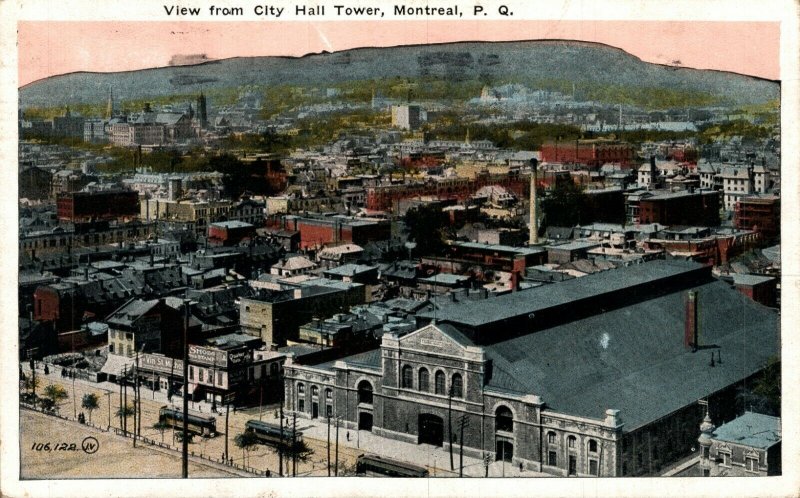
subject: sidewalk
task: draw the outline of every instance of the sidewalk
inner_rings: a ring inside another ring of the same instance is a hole
[[[120,389],[120,385],[116,383],[106,381],[102,382],[93,382],[82,379],[61,377],[61,373],[62,367],[55,365],[47,365],[50,371],[49,375],[44,375],[43,366],[42,362],[37,362],[36,375],[37,379],[42,379],[38,384],[37,393],[48,383],[43,380],[48,378],[48,381],[57,381],[63,383],[74,383],[81,386],[97,389],[112,393],[111,395],[118,395]],[[173,405],[179,408],[182,406],[182,391],[178,394],[173,395],[172,400],[168,400],[166,391],[152,391],[143,384],[140,384],[140,389],[143,398],[162,402],[165,405]],[[190,410],[196,410],[205,413],[219,415],[219,412],[216,413],[212,412],[212,404],[205,401],[192,401],[190,398],[189,405]],[[28,362],[22,362],[22,369],[26,376],[30,375],[31,371]],[[132,383],[128,382],[128,391],[129,403],[133,396]]]
[[[406,462],[427,467],[432,477],[458,477],[459,459],[458,447],[453,447],[453,470],[450,466],[450,453],[442,448],[426,444],[414,444],[381,437],[364,430],[349,430],[339,426],[339,448],[340,454],[358,455],[364,453],[371,453]],[[322,448],[327,447],[327,426],[326,419],[311,420],[303,418],[297,418],[298,431],[302,431],[305,438],[316,440]],[[527,470],[520,472],[520,468],[507,462],[495,461],[490,463],[488,471],[489,477],[553,477],[549,474]],[[152,391],[143,385],[140,387],[143,399],[149,399],[165,405],[181,406],[182,398],[174,395],[170,403],[165,391]],[[464,469],[464,477],[484,477],[487,471],[482,460],[464,455],[463,459]],[[50,366],[50,375],[44,376],[41,364],[37,363],[37,377],[42,379],[37,390],[40,394],[47,383],[51,381],[71,383],[72,379],[61,377],[60,366]],[[95,383],[87,380],[75,379],[75,385],[110,392],[112,396],[118,396],[120,385],[109,382]],[[215,413],[211,411],[211,403],[204,401],[189,401],[190,409],[219,416],[219,412]],[[263,421],[279,425],[276,408],[265,408],[262,413]],[[331,460],[335,458],[335,427],[331,424]],[[30,374],[30,367],[24,361],[23,370],[26,375]],[[131,386],[128,386],[129,401],[132,397]]]
[[[459,453],[457,445],[453,449],[453,471],[450,467],[450,453],[442,448],[427,444],[414,444],[377,436],[369,431],[345,429],[339,426],[339,440],[340,452],[343,447],[358,453],[371,453],[429,468],[431,477],[459,477]],[[526,470],[520,472],[520,468],[507,462],[497,461],[489,464],[489,477],[553,477],[548,474]],[[326,419],[311,420],[303,418],[297,420],[298,430],[303,432],[304,436],[327,442],[327,426]],[[487,471],[482,460],[464,455],[463,460],[464,466],[463,477],[484,477]],[[335,443],[335,426],[331,424],[331,440],[332,453]],[[265,419],[269,422],[279,423],[271,411]],[[347,441],[348,431],[350,437]]]

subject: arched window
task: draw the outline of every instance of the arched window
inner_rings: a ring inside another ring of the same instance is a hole
[[[511,411],[508,407],[504,406],[500,406],[496,409],[495,418],[495,430],[500,431],[513,432],[513,415]]]
[[[423,367],[420,370],[418,374],[418,390],[426,392],[430,391],[429,390],[429,373],[427,369]]]
[[[332,398],[332,390],[330,389],[326,389],[325,392],[325,397],[327,400],[331,400]]]
[[[402,367],[402,372],[401,387],[410,389],[413,388],[413,371],[412,366],[406,365]]]
[[[305,392],[305,387],[303,383],[298,383],[297,388],[297,392],[300,394],[304,394]]]
[[[373,402],[373,388],[371,384],[366,380],[362,380],[357,386],[359,403],[372,404]]]
[[[549,431],[547,435],[548,444],[556,444],[557,440],[557,436],[555,432],[553,431]]]
[[[435,393],[441,395],[445,395],[445,374],[441,371],[437,371],[435,374]]]
[[[568,448],[573,449],[575,448],[576,441],[576,437],[574,436],[569,436],[567,441],[568,443]]]
[[[596,453],[598,450],[598,445],[596,440],[592,439],[590,439],[588,444],[588,448],[589,452]]]
[[[460,374],[457,373],[452,376],[451,384],[452,388],[452,396],[458,398],[463,398],[463,383],[462,378]]]
[[[317,397],[319,393],[319,388],[316,386],[312,386],[311,388],[311,392],[312,396]]]

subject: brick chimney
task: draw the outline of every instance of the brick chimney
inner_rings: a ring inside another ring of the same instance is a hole
[[[687,349],[691,349],[694,353],[697,349],[698,343],[698,314],[697,291],[691,289],[687,294],[685,313],[685,323],[684,346]]]

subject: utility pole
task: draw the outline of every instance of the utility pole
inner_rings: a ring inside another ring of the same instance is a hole
[[[283,400],[280,405],[279,411],[280,421],[280,430],[278,451],[279,453],[279,473],[280,477],[283,477],[283,442],[284,428],[283,421],[284,423],[283,410]]]
[[[127,436],[127,377],[128,373],[127,369],[127,365],[124,366],[123,381],[123,407],[122,411],[123,429],[124,434]]]
[[[459,472],[459,477],[463,477],[463,450],[464,434],[464,430],[468,425],[468,421],[466,415],[462,415],[459,420],[460,428],[460,444],[459,467],[460,467]]]
[[[124,377],[124,372],[120,372],[121,374],[119,380],[119,420],[119,427],[121,431],[123,428],[123,421],[122,423],[123,416],[123,412],[122,408],[123,404],[123,396],[122,385]]]
[[[260,382],[260,386],[259,407],[259,421],[263,420],[262,419],[262,415],[263,397],[263,379],[261,379]]]
[[[184,308],[185,314],[184,319],[183,342],[183,398],[182,403],[183,407],[182,416],[182,426],[183,434],[182,441],[182,478],[188,478],[188,386],[188,338],[189,316],[190,312],[188,299],[184,299]]]
[[[77,419],[76,398],[75,400],[75,376],[76,372],[73,368],[72,375],[72,393],[73,403],[74,419]]]
[[[327,416],[327,465],[328,477],[332,476],[331,475],[331,471],[330,442],[330,416]]]
[[[107,397],[108,413],[108,421],[107,430],[110,430],[111,412],[111,398],[112,392],[113,391],[109,390],[105,393]]]
[[[335,422],[336,426],[335,431],[335,436],[336,440],[335,447],[335,466],[334,475],[338,477],[338,472],[339,450],[339,416],[337,416]]]
[[[139,372],[139,353],[143,351],[145,345],[142,345],[141,350],[137,352],[136,363],[136,375],[135,379],[136,393],[136,401],[137,417],[136,432],[137,436],[141,436],[141,386]]]
[[[32,391],[33,395],[32,397],[33,409],[36,410],[36,374],[35,361],[34,357],[35,351],[39,348],[28,348],[28,356],[30,360],[30,366],[32,373]]]
[[[227,461],[228,457],[228,453],[229,429],[229,414],[230,408],[229,403],[226,403],[226,407],[225,430],[225,460]]]
[[[453,454],[452,441],[453,443],[452,428],[452,399],[453,393],[452,382],[448,391],[448,441],[449,447],[450,465],[451,471],[454,470]]]
[[[292,442],[291,451],[290,455],[292,456],[292,476],[296,478],[296,466],[297,462],[296,455],[296,412],[293,413],[292,430]]]

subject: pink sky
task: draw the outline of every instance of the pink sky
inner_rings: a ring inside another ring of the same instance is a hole
[[[404,21],[242,22],[123,22],[23,21],[18,23],[19,81],[20,86],[44,77],[76,71],[107,72],[165,66],[173,55],[206,53],[209,58],[216,59],[240,56],[281,55],[297,56],[324,50],[334,51],[367,46],[384,46],[478,40],[497,41],[543,39],[570,39],[603,43],[626,50],[646,61],[667,64],[679,61],[681,66],[731,71],[774,80],[779,79],[780,24],[775,22],[641,21]]]

